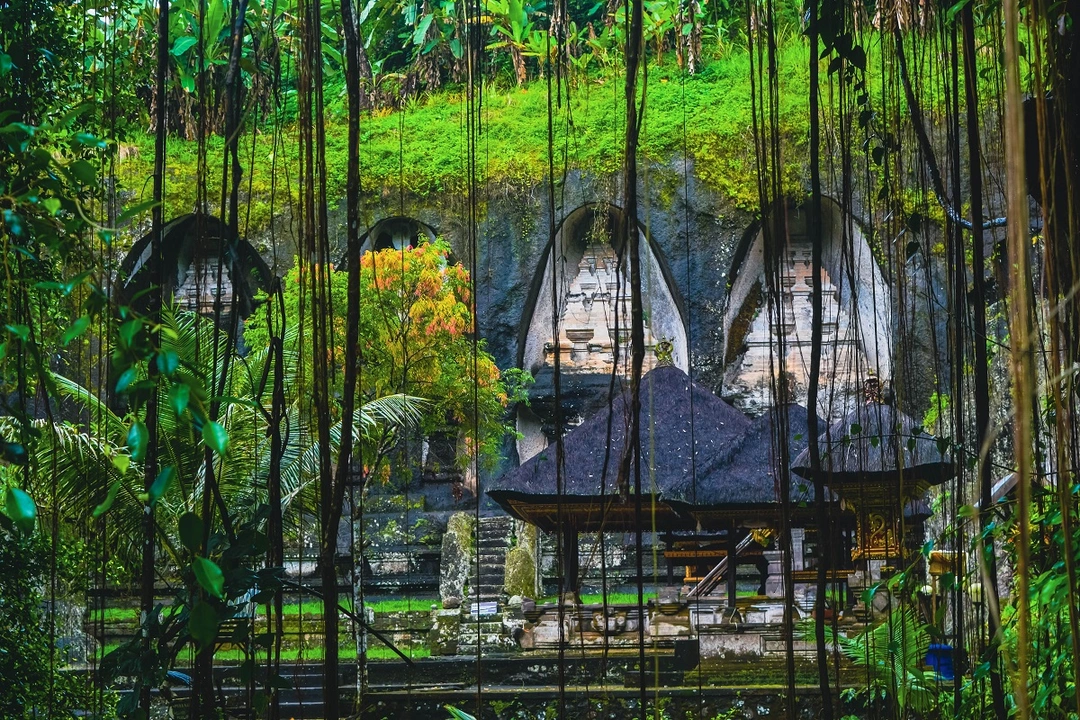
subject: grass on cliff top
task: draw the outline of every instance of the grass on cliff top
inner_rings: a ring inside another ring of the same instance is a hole
[[[750,210],[757,202],[752,133],[750,55],[738,47],[708,63],[694,76],[685,76],[670,58],[658,67],[653,57],[648,71],[647,104],[640,151],[645,158],[661,162],[681,157],[685,147],[693,159],[696,178],[728,199],[733,206]],[[367,114],[361,121],[361,180],[366,193],[395,195],[400,187],[417,196],[462,192],[466,178],[465,103],[461,88],[453,88],[411,100],[401,112],[378,110]],[[544,181],[548,170],[548,104],[546,80],[539,79],[520,89],[491,83],[484,89],[482,134],[478,162],[479,180],[490,187],[527,188]],[[603,175],[620,169],[625,121],[622,75],[605,72],[578,81],[556,115],[556,169],[561,174],[565,149],[567,167]],[[268,128],[246,133],[241,141],[243,175],[241,225],[249,235],[263,229],[298,197],[298,138],[295,123],[275,132]],[[798,37],[779,49],[780,96],[779,123],[797,158],[806,138],[808,48]],[[166,217],[191,211],[195,202],[198,150],[196,142],[173,138],[167,144]],[[330,94],[326,110],[327,191],[332,206],[344,195],[347,154],[346,104],[344,94]],[[117,170],[122,187],[133,195],[128,204],[146,199],[152,188],[153,136],[134,137],[133,146]],[[216,199],[224,140],[215,136],[207,139],[208,185]],[[798,163],[793,163],[792,179],[798,178]]]

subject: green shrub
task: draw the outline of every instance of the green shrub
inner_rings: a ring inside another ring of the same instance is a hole
[[[74,710],[91,707],[91,686],[76,674],[61,672],[62,654],[53,648],[50,641],[49,623],[43,605],[45,598],[44,590],[50,573],[50,550],[48,541],[39,533],[30,534],[0,529],[0,619],[0,679],[0,716],[9,720],[31,719],[38,720],[71,719]]]

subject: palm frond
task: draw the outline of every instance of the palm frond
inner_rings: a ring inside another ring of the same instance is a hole
[[[108,404],[88,389],[75,381],[57,373],[50,371],[51,380],[62,395],[71,399],[80,405],[89,412],[91,422],[98,425],[99,432],[111,437],[117,437],[126,430],[123,420],[112,411]]]

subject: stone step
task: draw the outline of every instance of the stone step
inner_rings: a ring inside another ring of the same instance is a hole
[[[481,632],[501,632],[502,628],[502,622],[498,620],[492,621],[485,619],[478,623],[470,619],[463,619],[461,626],[461,634],[475,634],[478,627]]]
[[[472,589],[478,587],[482,590],[488,589],[493,592],[500,592],[505,582],[505,575],[487,574],[489,575],[483,575],[478,578],[472,575],[469,579],[469,584]]]
[[[479,588],[475,585],[471,585],[471,590],[468,594],[469,598],[474,598],[478,595],[484,598],[496,600],[501,599],[503,594],[503,589],[502,585],[488,584]]]
[[[502,594],[503,588],[505,584],[505,579],[493,578],[486,578],[478,582],[474,578],[470,580],[469,587],[473,590],[470,594],[477,593],[498,596]]]

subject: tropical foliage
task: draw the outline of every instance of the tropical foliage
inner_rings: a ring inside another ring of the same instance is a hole
[[[415,247],[366,252],[360,260],[359,395],[366,400],[406,394],[424,399],[415,428],[423,435],[439,432],[459,433],[466,446],[460,456],[462,464],[477,456],[488,464],[496,460],[507,432],[505,413],[509,404],[521,400],[530,378],[519,370],[500,371],[481,339],[476,338],[470,306],[470,285],[467,270],[451,260],[448,246],[441,242],[422,243]],[[283,280],[285,326],[292,329],[285,346],[297,374],[289,386],[295,402],[310,396],[312,372],[310,354],[300,350],[311,346],[312,326],[302,321],[302,306],[311,301],[305,289],[304,273],[298,262]],[[329,350],[338,393],[344,376],[345,346],[346,271],[331,269],[327,276],[334,311],[330,321],[334,346]],[[258,315],[248,323],[244,341],[259,356],[269,344],[268,320]],[[365,465],[373,471],[397,438],[387,438],[387,442],[362,445]]]

